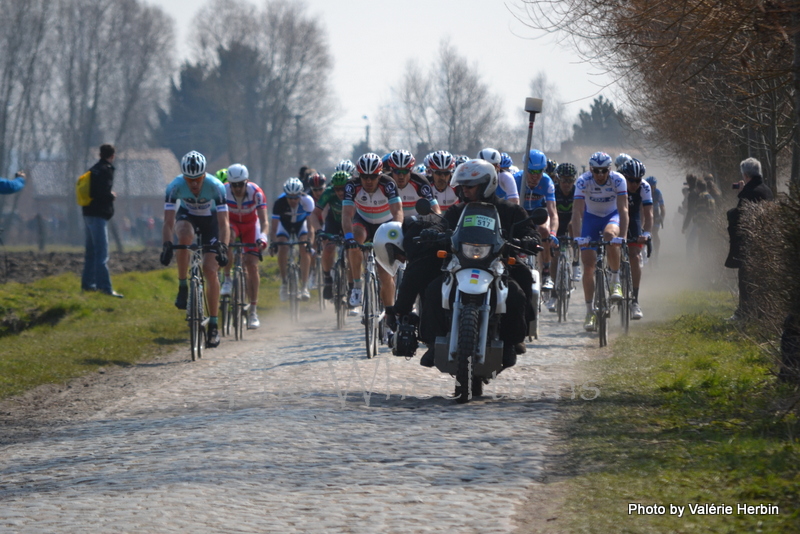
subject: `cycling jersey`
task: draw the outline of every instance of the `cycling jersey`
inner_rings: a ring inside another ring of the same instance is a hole
[[[432,188],[434,196],[435,196],[441,211],[443,213],[450,207],[459,201],[458,197],[455,191],[451,186],[447,185],[444,191],[440,191],[435,187]]]
[[[312,213],[314,209],[314,200],[308,195],[304,194],[300,195],[298,204],[294,209],[290,206],[285,194],[283,192],[274,203],[272,219],[280,221],[280,227],[291,233],[300,233],[301,228],[304,228],[304,224],[306,220]]]
[[[230,184],[225,184],[226,198],[231,223],[242,224],[251,224],[258,221],[257,210],[266,208],[266,198],[261,188],[252,182],[248,182],[245,191],[244,197],[240,203],[233,195]]]
[[[356,212],[365,222],[372,224],[379,224],[390,221],[393,217],[389,205],[401,203],[395,182],[386,175],[379,175],[377,188],[372,194],[364,190],[360,177],[349,180],[345,187],[345,198],[342,202],[343,206],[355,206]]]
[[[525,172],[521,170],[514,174],[519,193],[522,206],[529,212],[541,207],[545,207],[546,202],[550,201],[555,202],[555,186],[551,178],[546,173],[542,173],[542,176],[535,188],[530,188],[527,183],[527,179],[523,181],[523,176]]]
[[[409,217],[417,214],[415,205],[420,198],[424,198],[430,201],[432,206],[439,205],[436,199],[432,192],[432,188],[429,182],[426,178],[419,174],[412,172],[409,182],[402,189],[398,188],[397,192],[401,200],[405,217]]]
[[[665,204],[662,193],[660,189],[651,187],[653,203],[654,205],[659,206],[663,209]],[[662,218],[660,209],[654,209],[654,227],[657,228],[661,223]]]
[[[337,222],[341,222],[342,214],[342,203],[332,186],[328,186],[324,191],[316,203],[316,207],[323,211],[329,206],[329,217],[331,213],[333,218]]]
[[[642,181],[639,189],[635,192],[630,192],[628,195],[629,224],[628,237],[635,238],[641,235],[642,225],[641,206],[653,205],[652,193],[650,185],[646,181]]]
[[[206,174],[198,196],[194,196],[182,174],[178,176],[166,187],[165,211],[176,211],[179,206],[192,216],[211,216],[214,209],[218,212],[225,212],[229,210],[225,199],[226,193],[224,185],[216,178],[209,174]]]
[[[585,200],[585,212],[600,217],[605,217],[613,213],[617,212],[617,196],[627,195],[627,183],[623,175],[612,170],[604,185],[598,185],[593,178],[592,173],[589,171],[581,175],[576,182],[574,199],[581,199]]]
[[[572,216],[572,211],[574,200],[575,186],[573,185],[569,192],[565,193],[562,190],[560,186],[555,186],[555,196],[556,210],[558,215],[559,223],[557,234],[558,236],[567,235]]]
[[[516,199],[520,198],[519,191],[520,190],[514,176],[508,171],[500,171],[498,174],[498,186],[496,190],[496,193],[499,198],[510,199]]]

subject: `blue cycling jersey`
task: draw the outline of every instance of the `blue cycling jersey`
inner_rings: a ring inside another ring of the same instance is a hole
[[[543,173],[538,185],[534,188],[530,188],[527,184],[527,180],[523,181],[523,177],[524,171],[521,170],[513,175],[519,192],[520,202],[526,211],[532,211],[537,208],[544,207],[547,201],[555,202],[555,187],[554,183],[547,173]]]
[[[191,191],[188,184],[182,175],[177,176],[166,188],[165,210],[177,210],[179,205],[187,210],[189,214],[197,216],[211,216],[215,207],[217,212],[228,212],[225,188],[221,181],[210,174],[206,174],[199,195],[195,196]]]

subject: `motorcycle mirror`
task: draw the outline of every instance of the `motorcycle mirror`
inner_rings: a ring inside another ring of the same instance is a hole
[[[535,224],[540,225],[544,224],[547,220],[549,215],[546,209],[541,207],[534,210],[529,219]]]
[[[431,204],[429,200],[425,198],[421,198],[415,203],[415,208],[418,214],[424,216],[428,215],[432,212],[431,208]]]

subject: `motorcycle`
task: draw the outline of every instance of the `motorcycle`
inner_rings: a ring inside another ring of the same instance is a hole
[[[443,269],[446,273],[441,295],[443,307],[451,312],[451,324],[448,336],[438,336],[435,341],[434,364],[442,372],[456,377],[456,400],[462,404],[482,394],[483,386],[503,369],[503,343],[498,334],[499,323],[506,310],[509,272],[507,266],[516,263],[512,252],[535,255],[539,250],[526,250],[503,239],[499,215],[494,205],[489,203],[471,202],[465,208],[454,231],[450,234],[450,251],[439,251],[440,257],[446,257]],[[543,209],[514,226],[531,221],[541,225],[547,218],[547,212]],[[424,206],[417,205],[417,211],[423,214]],[[513,227],[508,235],[513,235]]]

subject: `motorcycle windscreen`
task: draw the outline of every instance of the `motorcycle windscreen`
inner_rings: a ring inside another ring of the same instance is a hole
[[[495,254],[504,243],[501,237],[501,225],[497,211],[494,205],[486,203],[473,202],[468,204],[463,211],[456,230],[452,237],[453,250],[460,250],[461,243],[492,245],[492,249]]]

